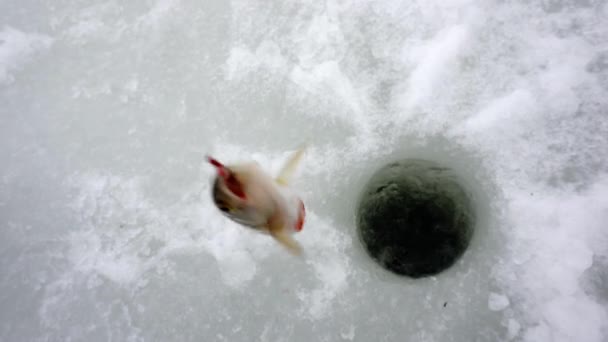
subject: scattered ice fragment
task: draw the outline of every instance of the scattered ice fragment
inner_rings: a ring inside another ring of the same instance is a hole
[[[345,331],[343,330],[340,334],[340,335],[344,340],[348,340],[352,341],[354,339],[355,335],[355,327],[352,325],[350,325],[348,329]]]
[[[491,292],[489,296],[488,304],[488,308],[493,311],[499,311],[503,310],[509,306],[509,301],[507,297],[503,295]]]
[[[508,339],[511,340],[515,338],[518,335],[521,328],[521,325],[514,319],[509,319],[508,324]]]

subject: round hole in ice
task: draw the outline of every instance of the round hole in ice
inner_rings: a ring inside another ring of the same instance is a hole
[[[364,187],[357,211],[357,226],[359,238],[370,256],[384,268],[397,274],[418,278],[436,274],[452,266],[466,250],[473,234],[475,217],[470,197],[459,183],[453,171],[428,160],[416,159],[405,159],[385,166],[376,172]]]

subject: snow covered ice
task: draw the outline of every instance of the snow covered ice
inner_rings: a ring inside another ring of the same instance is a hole
[[[0,6],[0,341],[608,341],[608,3],[599,0],[487,1],[213,1],[168,0],[39,2],[4,0]],[[355,198],[368,177],[385,162],[404,157],[418,157],[437,161],[459,172],[474,195],[479,219],[470,249],[454,267],[435,277],[415,281],[391,275],[370,260],[356,238],[354,220]],[[203,158],[208,153],[226,161],[253,159],[276,172],[285,158],[304,141],[311,146],[293,185],[307,203],[307,223],[298,237],[307,253],[306,259],[293,258],[271,240],[227,221],[213,206],[209,192],[212,171]]]

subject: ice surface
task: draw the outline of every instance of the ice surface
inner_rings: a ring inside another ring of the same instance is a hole
[[[15,29],[9,26],[5,26],[0,32],[0,85],[5,85],[11,83],[14,79],[13,73],[18,72],[28,60],[32,60],[32,55],[41,50],[47,49],[51,44],[53,39],[45,35],[34,33],[26,33]]]
[[[602,0],[500,1],[221,1],[162,0],[37,2],[8,0],[0,3],[0,338],[5,341],[403,341],[606,341],[608,337],[608,233],[608,4]],[[436,277],[415,281],[389,275],[370,260],[356,238],[354,220],[355,199],[368,177],[385,162],[400,157],[420,157],[439,161],[459,173],[476,200],[479,222],[470,249],[455,267]],[[207,152],[225,161],[255,159],[275,173],[285,158],[304,141],[310,144],[309,152],[293,184],[307,203],[308,220],[299,238],[308,256],[301,260],[289,256],[271,240],[227,221],[211,204],[209,190],[212,169],[203,161]]]

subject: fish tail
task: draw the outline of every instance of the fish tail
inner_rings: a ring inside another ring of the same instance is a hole
[[[272,232],[271,230],[271,235],[292,254],[296,256],[301,256],[303,253],[302,247],[300,245],[291,235],[286,232],[282,231],[278,232]]]
[[[307,144],[304,144],[288,159],[283,167],[280,171],[278,176],[276,179],[277,183],[284,185],[288,185],[289,182],[307,148]]]

